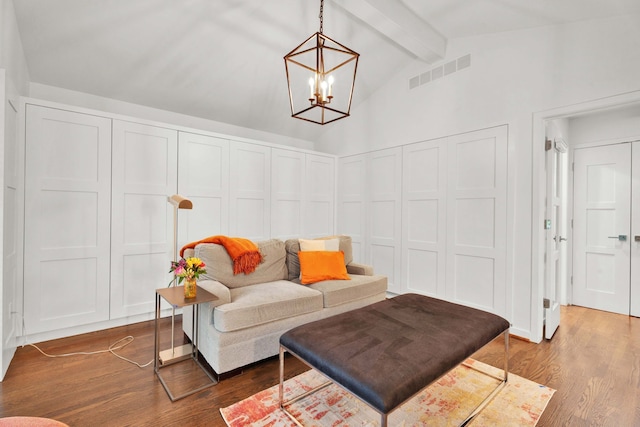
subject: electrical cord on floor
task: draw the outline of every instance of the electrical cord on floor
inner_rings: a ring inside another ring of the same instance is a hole
[[[145,364],[141,364],[124,357],[116,353],[116,351],[121,349],[133,342],[134,338],[133,336],[127,336],[112,344],[105,350],[101,350],[90,352],[78,352],[56,355],[52,355],[48,354],[39,348],[37,345],[29,343],[24,344],[23,347],[26,345],[36,348],[40,353],[47,357],[52,358],[56,358],[73,356],[80,355],[92,355],[105,353],[109,352],[115,356],[127,362],[135,365],[141,368],[147,367],[154,362],[152,360]],[[123,342],[123,344],[119,343]]]

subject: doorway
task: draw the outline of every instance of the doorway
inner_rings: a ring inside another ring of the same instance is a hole
[[[588,138],[583,139],[590,142],[601,141],[607,139],[618,142],[629,141],[640,134],[640,91],[636,91],[573,105],[542,111],[533,115],[532,190],[532,247],[531,258],[532,266],[531,331],[529,339],[533,342],[540,342],[544,337],[546,277],[545,265],[547,236],[546,221],[546,204],[547,190],[546,186],[545,155],[546,126],[551,120],[565,119],[571,122],[584,119],[584,123],[590,123],[591,128],[584,126],[584,131],[588,130]],[[561,304],[571,304],[572,292],[569,273],[567,273],[567,289],[560,289]],[[572,141],[581,140],[572,129],[571,134],[567,138],[570,154],[574,147]],[[640,271],[640,255],[632,255],[632,268],[636,271]],[[572,254],[572,230],[569,226],[566,245],[568,252]],[[572,271],[572,256],[567,256],[567,272]],[[640,301],[636,301],[635,313],[640,314]],[[640,235],[640,230],[635,230],[633,236]],[[635,179],[640,183],[640,175],[636,175]],[[640,242],[632,242],[640,249]],[[572,193],[570,189],[567,196],[570,200]],[[639,208],[633,215],[640,215]],[[630,306],[635,307],[633,298]],[[598,129],[594,126],[605,124]],[[634,164],[640,166],[640,160]],[[636,223],[640,224],[640,219]]]

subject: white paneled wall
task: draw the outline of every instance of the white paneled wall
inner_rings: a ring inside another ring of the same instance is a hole
[[[389,276],[389,291],[393,293],[416,292],[487,310],[502,315],[507,314],[506,286],[507,131],[503,126],[339,159],[338,231],[352,235],[362,247],[359,254],[364,262],[373,264],[375,272]]]
[[[331,156],[323,156],[306,153],[305,156],[305,172],[303,175],[305,178],[303,229],[302,235],[309,237],[317,237],[330,235],[334,233],[335,229],[335,162],[335,158]]]
[[[502,127],[473,132],[450,137],[447,142],[448,151],[447,172],[447,299],[500,314],[506,315],[506,226],[507,170],[507,143],[506,128]]]
[[[239,236],[254,240],[267,240],[271,235],[270,229],[271,223],[270,196],[271,188],[271,148],[266,146],[238,142],[234,142],[230,148],[230,235]]]
[[[334,233],[335,164],[335,158],[331,157],[273,148],[272,152],[271,209],[271,235],[280,239],[326,236]]]
[[[352,240],[354,261],[364,263],[367,259],[365,251],[367,230],[366,221],[367,179],[367,155],[357,155],[340,158],[338,162],[338,185],[337,229],[338,233],[351,236]]]
[[[191,199],[194,204],[193,211],[180,211],[180,247],[186,243],[217,234],[227,234],[249,238],[257,241],[271,238],[288,239],[302,236],[311,237],[330,235],[334,233],[335,157],[239,142],[180,132],[180,162],[179,193]]]
[[[387,275],[388,279],[388,288],[390,292],[401,292],[401,227],[402,151],[400,147],[361,155],[350,156],[339,159],[338,183],[338,233],[352,236],[354,260],[374,265],[375,274]]]
[[[279,149],[272,149],[272,185],[271,195],[272,199],[271,206],[271,235],[284,239],[302,236],[303,227],[305,166],[305,153]]]
[[[111,120],[100,117],[28,105],[27,109],[26,156],[28,160],[25,184],[25,253],[26,267],[24,271],[24,329],[29,334],[109,319],[109,313],[111,158]]]
[[[185,132],[179,132],[179,140],[178,193],[189,198],[193,204],[193,210],[178,210],[178,250],[186,244],[212,235],[229,234],[229,140],[215,137]]]
[[[401,293],[402,266],[401,257],[401,224],[402,168],[402,148],[399,147],[370,153],[368,160],[368,172],[367,187],[368,201],[366,211],[368,219],[369,228],[367,245],[370,263],[375,267],[376,274],[386,275],[388,279],[388,291],[394,293]]]
[[[167,201],[167,196],[175,193],[177,189],[177,131],[159,127],[119,120],[113,120],[112,201],[111,240],[111,317],[115,318],[151,312],[155,309],[155,289],[169,283],[167,272],[172,256],[170,249],[173,226],[173,213]]]
[[[166,286],[171,278],[168,270],[173,254],[173,210],[166,197],[178,193],[192,200],[193,210],[178,210],[178,249],[187,243],[220,234],[244,237],[257,241],[271,238],[310,237],[335,234],[336,157],[329,155],[275,147],[265,143],[242,141],[156,123],[145,123],[104,113],[44,102],[26,107],[25,241],[24,256],[29,264],[25,269],[24,290],[24,330],[18,334],[37,340],[49,339],[150,318],[155,308],[155,289]]]
[[[446,138],[409,145],[403,148],[403,200],[402,231],[404,290],[431,296],[445,295],[446,277],[446,158]]]

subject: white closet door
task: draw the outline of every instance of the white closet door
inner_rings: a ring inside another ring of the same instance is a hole
[[[338,180],[340,184],[338,190],[337,225],[337,233],[352,236],[353,255],[355,262],[367,262],[365,250],[367,241],[366,236],[367,231],[365,214],[366,210],[366,201],[367,155],[357,155],[341,158],[339,159]]]
[[[335,158],[322,156],[318,155],[306,154],[305,183],[304,200],[305,198],[302,232],[303,236],[318,237],[334,234],[334,226],[335,210],[334,206],[335,194]]]
[[[153,312],[155,308],[155,289],[167,286],[171,277],[168,273],[172,256],[173,232],[173,211],[167,201],[167,196],[175,194],[177,189],[177,131],[130,122],[115,120],[113,124],[112,226],[111,317],[115,318]]]
[[[370,262],[377,273],[388,277],[388,291],[394,293],[401,293],[401,224],[402,174],[402,147],[372,152],[369,159],[369,174],[370,198],[367,209],[370,227]]]
[[[189,133],[179,132],[179,144],[178,193],[190,199],[194,205],[192,210],[178,210],[178,251],[185,244],[215,235],[228,234],[229,212],[229,140]]]
[[[402,250],[404,286],[402,290],[437,297],[445,298],[446,274],[446,187],[446,169],[446,138],[404,146],[403,151],[403,191]]]
[[[273,237],[285,240],[289,238],[295,238],[302,237],[305,172],[305,154],[298,152],[280,149],[272,149],[271,157],[272,161],[271,196],[271,233]]]
[[[270,159],[271,147],[233,141],[230,147],[230,235],[258,241],[270,239],[271,210],[270,205],[270,194],[271,164]]]
[[[506,128],[500,127],[450,137],[448,141],[447,236],[447,298],[455,302],[489,311],[497,314],[506,315],[506,208],[507,186],[507,139]]]
[[[111,164],[111,119],[55,109],[28,105],[26,113],[25,241],[24,298],[24,318],[25,334],[50,331],[109,319],[110,170]]]

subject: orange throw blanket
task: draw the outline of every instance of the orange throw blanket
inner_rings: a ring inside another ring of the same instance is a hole
[[[195,248],[196,244],[209,243],[218,244],[223,246],[234,263],[234,275],[241,273],[248,274],[253,272],[262,261],[262,256],[256,244],[247,239],[217,235],[213,236],[194,242],[188,244],[182,247],[180,251],[180,256],[183,257],[185,249]]]

